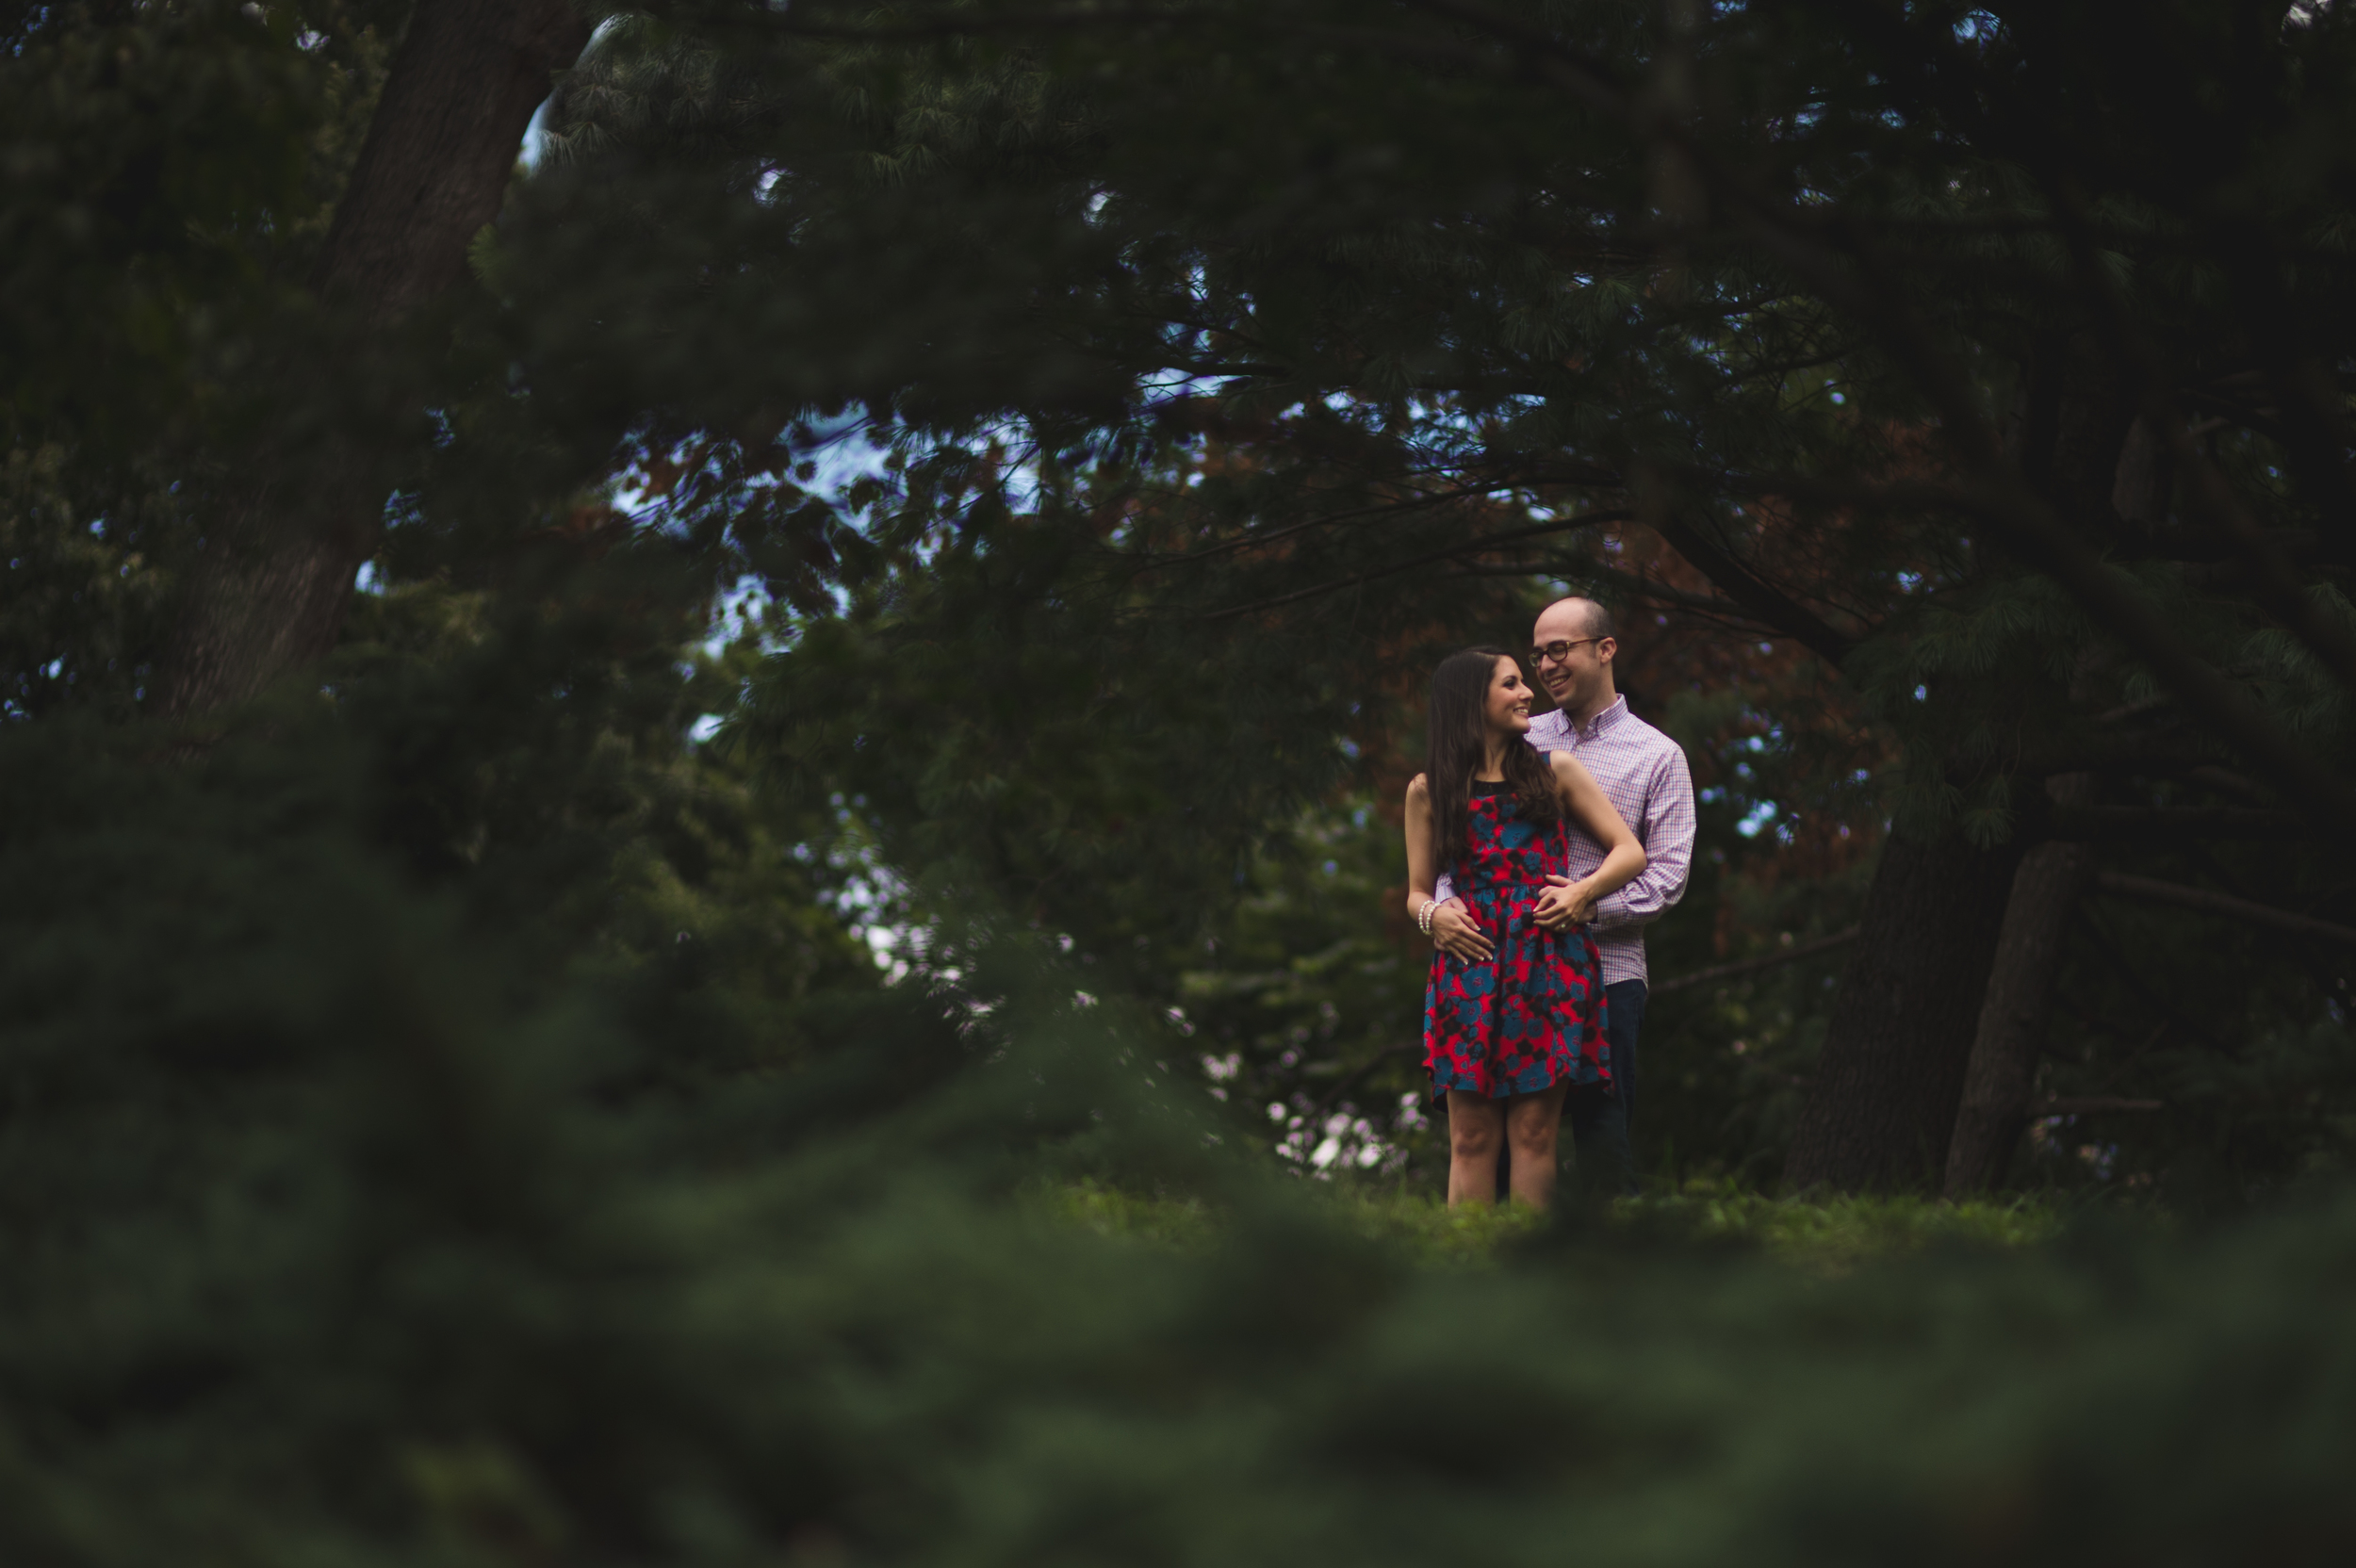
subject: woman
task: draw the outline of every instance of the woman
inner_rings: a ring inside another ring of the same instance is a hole
[[[1542,1208],[1551,1196],[1557,1134],[1566,1094],[1573,1086],[1609,1082],[1603,1049],[1604,995],[1596,949],[1585,927],[1597,900],[1632,880],[1646,865],[1643,848],[1589,774],[1569,753],[1540,754],[1526,743],[1531,694],[1513,656],[1481,646],[1451,656],[1435,670],[1432,690],[1428,766],[1407,792],[1408,907],[1427,936],[1442,868],[1495,947],[1492,957],[1468,964],[1435,953],[1427,995],[1425,1046],[1433,1096],[1446,1098],[1450,1141],[1449,1204],[1495,1201],[1498,1139],[1510,1144],[1512,1194]],[[1568,833],[1575,823],[1606,850],[1602,864],[1583,881],[1568,880]]]

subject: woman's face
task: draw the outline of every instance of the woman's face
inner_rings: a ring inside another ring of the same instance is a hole
[[[1525,681],[1517,662],[1510,657],[1500,657],[1497,662],[1484,703],[1484,719],[1489,731],[1517,738],[1527,733],[1530,727],[1530,710],[1532,694]]]

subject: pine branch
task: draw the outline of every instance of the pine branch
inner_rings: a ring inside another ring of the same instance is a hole
[[[1500,484],[1468,486],[1322,515],[1306,521],[1244,536],[1197,550],[1173,554],[1152,561],[1139,568],[1139,575],[1170,567],[1195,564],[1319,529],[1368,517],[1399,515],[1460,501],[1482,498],[1512,486]]]
[[[1455,547],[1419,556],[1378,569],[1335,580],[1241,606],[1205,613],[1198,618],[1206,621],[1221,620],[1275,608],[1394,576],[1423,566],[1479,554],[1527,539],[1556,534],[1610,522],[1633,520],[1633,514],[1619,512],[1594,512],[1564,521],[1478,538]]]
[[[1862,926],[1852,926],[1842,931],[1759,957],[1717,965],[1663,981],[1648,988],[1648,997],[1657,997],[1698,986],[1732,978],[1809,957],[1847,944],[1861,935]]]
[[[2299,935],[2314,937],[2348,946],[2356,946],[2356,929],[2229,895],[2144,877],[2101,871],[2095,877],[2096,890],[2119,896],[2169,905]]]
[[[2182,841],[2187,839],[2286,841],[2312,840],[2317,836],[2314,822],[2299,813],[2236,807],[2054,807],[2046,815],[2049,835],[2055,840],[2087,842]]]
[[[1857,644],[1754,572],[1699,529],[1665,511],[1644,520],[1691,564],[1744,610],[1806,646],[1838,669]]]

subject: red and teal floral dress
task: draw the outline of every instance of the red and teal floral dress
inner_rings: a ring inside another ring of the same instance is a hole
[[[1427,991],[1425,1043],[1432,1095],[1462,1088],[1492,1099],[1536,1093],[1565,1078],[1575,1086],[1610,1082],[1604,1046],[1605,998],[1596,946],[1584,925],[1543,931],[1530,921],[1548,874],[1567,875],[1569,825],[1562,820],[1543,827],[1525,821],[1508,784],[1472,782],[1464,854],[1447,870],[1456,891],[1478,919],[1496,952],[1490,959],[1468,964],[1436,952]]]

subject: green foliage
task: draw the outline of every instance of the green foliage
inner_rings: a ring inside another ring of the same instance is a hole
[[[1520,634],[1546,596],[1588,586],[1624,610],[1628,682],[1695,758],[1705,821],[1693,889],[1652,945],[1662,979],[1836,933],[1853,921],[1885,822],[2034,832],[2057,749],[2093,735],[2145,759],[2107,774],[2117,805],[2201,806],[2227,749],[2124,643],[1962,491],[1939,366],[1996,412],[2021,484],[2121,565],[2179,638],[2331,767],[2349,757],[2340,678],[2196,527],[2184,472],[2148,518],[2111,514],[2109,470],[2133,399],[2086,369],[2139,334],[2205,420],[2201,449],[2335,625],[2341,498],[2299,408],[2351,342],[2343,214],[2353,21],[2219,6],[1398,8],[1267,0],[1122,10],[695,3],[617,16],[551,106],[548,151],[433,318],[365,342],[303,289],[405,14],[401,5],[0,7],[0,1548],[37,1564],[1538,1561],[1576,1551],[1612,1563],[2345,1560],[2356,1217],[2335,1187],[2356,1126],[2341,955],[2106,899],[2072,934],[2042,1098],[2013,1201],[1808,1203],[1766,1196],[1833,994],[1830,957],[1663,993],[1650,1011],[1639,1134],[1654,1193],[1604,1213],[1445,1210],[1412,1047],[1425,954],[1403,931],[1396,801],[1432,652]],[[139,719],[158,614],[234,478],[346,471],[397,482],[384,551],[335,652],[188,757]],[[2105,861],[2346,920],[2338,856],[2151,838]],[[912,968],[886,986],[853,923],[903,923]],[[2167,1224],[2078,1201],[2086,1187],[2150,1199]]]
[[[1269,1120],[1256,1129],[1287,1158],[1334,1171],[1412,1162],[1430,1178],[1433,1122],[1422,1061],[1420,1029],[1430,949],[1408,930],[1403,904],[1405,854],[1394,802],[1358,794],[1310,817],[1253,867],[1250,890],[1180,976],[1180,998],[1191,1043],[1215,1079],[1212,1092]]]
[[[0,714],[14,720],[71,706],[129,717],[143,702],[172,586],[205,536],[208,498],[264,465],[331,465],[414,421],[414,410],[381,418],[417,382],[386,374],[394,356],[371,357],[359,376],[348,336],[302,290],[364,133],[405,5],[337,0],[264,7],[179,0],[158,5],[77,4],[10,7],[0,22]]]
[[[745,737],[794,800],[845,803],[871,825],[887,863],[933,876],[911,912],[928,916],[957,889],[980,888],[1051,932],[1071,934],[1114,983],[1150,990],[1170,950],[1197,947],[1213,914],[1235,897],[1252,849],[1268,824],[1332,785],[1345,762],[1335,729],[1346,690],[1327,668],[1281,662],[1272,639],[1203,636],[1180,624],[1137,623],[1065,558],[1080,545],[1068,530],[1021,517],[969,528],[940,555],[895,569],[841,617],[813,622],[765,664],[751,693]]]
[[[154,624],[163,586],[157,566],[144,553],[118,542],[125,532],[137,539],[139,529],[111,530],[80,516],[70,490],[64,450],[52,443],[10,449],[0,470],[0,564],[5,565],[6,609],[0,612],[0,716],[20,720],[70,705],[123,716],[133,710],[138,694],[139,633]],[[168,498],[157,495],[145,502],[152,511],[165,511]]]
[[[2160,1561],[2210,1560],[2263,1537],[2276,1561],[2325,1561],[2345,1549],[2350,1215],[2331,1207],[2181,1240],[2100,1226],[2025,1253],[1935,1246],[1920,1261],[1862,1259],[1832,1277],[1677,1230],[1746,1231],[1803,1258],[1927,1233],[2009,1244],[2041,1226],[2034,1212],[1933,1219],[1922,1209],[1810,1211],[1716,1194],[1647,1200],[1666,1221],[1522,1233],[1484,1268],[1430,1267],[1365,1232],[1420,1230],[1424,1254],[1467,1250],[1463,1228],[1400,1203],[1334,1210],[1203,1144],[1217,1119],[1123,1064],[1156,1037],[1068,999],[1072,977],[1005,951],[984,956],[957,998],[900,992],[819,1004],[833,1042],[805,1072],[777,1075],[721,1061],[682,1079],[671,1046],[602,1001],[597,979],[518,987],[535,972],[356,837],[334,778],[249,752],[165,775],[48,735],[0,759],[13,830],[1,845],[8,1248],[14,1264],[0,1359],[11,1555],[34,1561],[502,1562],[560,1551],[584,1561],[730,1563],[833,1553],[889,1561],[1422,1560],[1471,1546],[1510,1560],[1571,1532],[1602,1562],[2061,1560],[2097,1544]],[[1044,1224],[1037,1192],[1069,1195]]]

